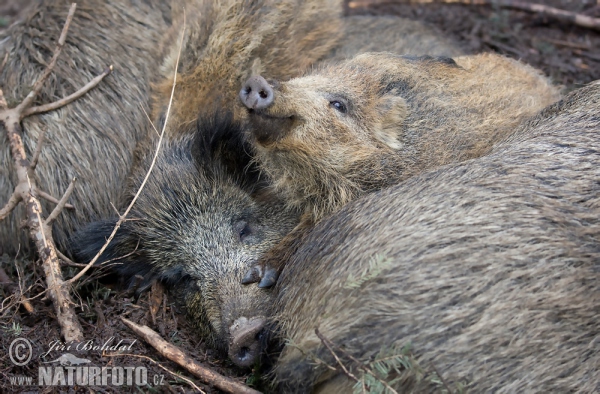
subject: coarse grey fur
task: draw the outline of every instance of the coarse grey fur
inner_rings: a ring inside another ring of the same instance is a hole
[[[162,34],[166,31],[169,17],[169,3],[161,0],[131,0],[117,1],[83,0],[78,2],[65,45],[54,69],[36,101],[37,104],[49,103],[74,92],[99,74],[111,64],[115,70],[94,89],[78,100],[56,111],[26,118],[23,122],[25,149],[30,158],[34,151],[40,130],[47,130],[36,174],[40,188],[57,198],[61,197],[73,177],[79,178],[70,201],[77,210],[65,210],[57,219],[53,227],[54,238],[59,248],[65,249],[68,234],[91,220],[115,215],[113,206],[120,207],[122,199],[122,188],[134,161],[134,151],[138,141],[142,140],[150,129],[142,108],[147,110],[150,96],[150,78],[155,66],[157,48]],[[68,13],[70,1],[46,0],[32,6],[24,20],[12,26],[0,36],[0,60],[8,55],[7,62],[0,74],[0,86],[10,106],[18,104],[27,94],[50,60]],[[5,253],[26,252],[30,248],[25,232],[19,229],[25,213],[20,205],[0,225],[0,243]],[[5,131],[0,132],[0,207],[6,203],[14,188],[16,176]],[[41,201],[47,215],[55,204]]]
[[[199,119],[197,132],[186,131],[182,137],[166,138],[153,171],[126,221],[121,227],[98,263],[112,262],[124,278],[133,278],[134,274],[142,276],[141,289],[147,287],[156,279],[168,284],[185,305],[200,335],[213,347],[223,352],[229,351],[233,362],[242,367],[251,366],[263,345],[256,342],[256,349],[239,357],[231,348],[240,348],[238,340],[255,342],[240,333],[241,340],[232,332],[239,322],[258,318],[265,319],[271,300],[270,294],[253,286],[242,286],[241,281],[243,272],[297,224],[298,213],[285,209],[284,203],[265,193],[264,185],[256,171],[250,167],[250,157],[244,154],[246,147],[238,144],[239,126],[228,118],[204,118]],[[114,227],[117,218],[93,223],[75,235],[71,242],[78,261],[89,261],[102,246]],[[130,199],[140,186],[151,157],[136,172],[129,193]],[[258,338],[264,324],[260,324],[256,329]]]
[[[600,208],[600,82],[595,82],[568,95],[564,100],[542,111],[540,115],[521,126],[511,138],[495,147],[490,155],[421,174],[399,185],[360,198],[317,225],[290,260],[276,285],[278,301],[276,310],[282,338],[291,340],[296,345],[285,347],[275,372],[282,392],[348,392],[353,383],[341,373],[334,373],[304,354],[312,354],[335,368],[338,364],[314,333],[317,326],[324,336],[362,362],[372,359],[384,347],[410,345],[415,358],[431,377],[435,368],[451,388],[464,383],[468,392],[596,392],[600,391]],[[411,370],[403,372],[398,387],[401,392],[434,392],[445,388],[426,378],[418,382]]]

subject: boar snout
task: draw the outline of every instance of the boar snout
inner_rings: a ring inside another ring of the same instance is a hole
[[[262,76],[253,76],[244,83],[239,95],[240,99],[247,108],[252,109],[263,109],[269,107],[273,102],[274,93],[268,82]]]
[[[265,332],[264,328],[267,320],[263,317],[254,317],[249,319],[245,317],[241,317],[234,321],[229,330],[230,331],[231,339],[229,346],[229,358],[238,366],[244,368],[250,367],[259,357],[262,350],[263,337]]]

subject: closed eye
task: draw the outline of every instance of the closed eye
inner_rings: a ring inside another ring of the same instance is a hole
[[[243,242],[246,238],[252,234],[252,232],[249,226],[247,224],[239,231],[239,235],[238,233],[241,242]]]
[[[251,225],[245,220],[237,220],[233,225],[233,227],[234,231],[238,238],[240,242],[248,242],[249,240],[248,238],[252,236],[254,232],[252,229]]]

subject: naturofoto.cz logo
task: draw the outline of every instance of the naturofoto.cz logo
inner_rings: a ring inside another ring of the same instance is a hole
[[[149,381],[147,368],[142,366],[94,366],[89,359],[67,352],[47,361],[39,360],[38,372],[37,377],[16,374],[9,375],[10,385],[15,386],[112,386],[116,387],[127,386],[154,386],[163,384],[164,376],[159,374],[153,375]],[[14,366],[21,367],[32,362],[33,354],[32,343],[24,337],[13,340],[9,348],[9,357]],[[91,346],[89,340],[84,344],[61,346],[61,350],[82,349],[99,349],[104,350],[119,347],[108,345],[112,338],[100,346]],[[57,349],[56,341],[50,344],[51,349]],[[48,355],[51,350],[43,354]]]

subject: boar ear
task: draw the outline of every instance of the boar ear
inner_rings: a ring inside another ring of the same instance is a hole
[[[144,249],[139,239],[134,235],[127,222],[121,226],[108,246],[94,265],[99,266],[106,264],[122,278],[129,287],[136,282],[135,276],[140,274],[143,278],[140,288],[141,290],[159,276],[153,269],[144,255]],[[77,262],[85,264],[89,263],[103,246],[114,229],[117,219],[111,219],[92,223],[76,233],[69,240],[70,250]]]
[[[403,144],[401,140],[401,135],[404,123],[408,115],[408,107],[405,100],[392,92],[382,96],[377,103],[377,108],[380,115],[380,123],[375,132],[375,138],[392,149],[400,149]]]

